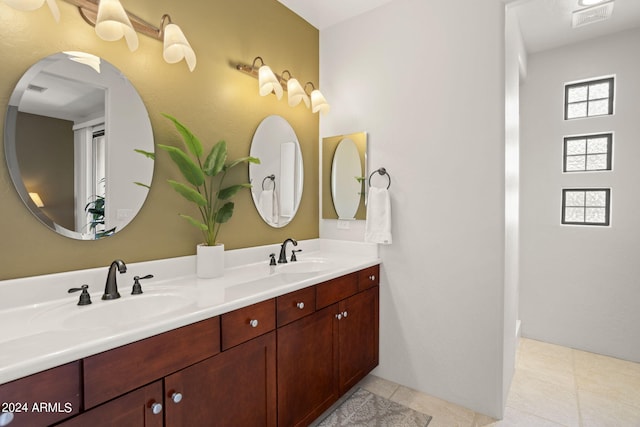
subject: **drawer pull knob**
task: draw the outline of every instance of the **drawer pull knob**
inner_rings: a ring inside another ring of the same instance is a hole
[[[305,305],[304,302],[298,302],[296,305],[297,308],[301,310],[304,309]]]
[[[171,396],[172,401],[177,404],[178,403],[180,403],[183,397],[183,395],[182,394],[178,392],[174,392]]]
[[[371,281],[375,281],[376,277],[375,275],[370,275],[369,278]]]
[[[340,320],[342,319],[342,313],[340,313],[335,316],[338,320]]]
[[[342,314],[342,315],[345,319],[348,315],[348,312],[346,311],[345,310]]]
[[[253,319],[249,321],[250,326],[254,328],[256,328],[257,327],[259,323],[258,320],[254,319]]]
[[[153,414],[156,415],[160,414],[161,413],[163,408],[161,403],[156,402],[152,402],[150,406],[151,409]]]
[[[14,414],[11,412],[3,412],[1,413],[0,414],[0,426],[4,427],[8,425],[12,422],[14,418]]]

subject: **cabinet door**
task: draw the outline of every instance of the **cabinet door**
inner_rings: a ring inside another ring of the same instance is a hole
[[[158,381],[147,386],[141,388],[95,408],[73,418],[59,425],[61,427],[109,427],[113,426],[124,427],[163,427],[163,409],[162,402],[163,396],[162,381]]]
[[[227,426],[260,427],[276,425],[276,346],[275,332],[271,332],[232,348],[217,355],[178,372],[165,378],[166,423],[167,427],[180,426]]]
[[[379,346],[379,308],[379,287],[376,286],[340,302],[341,319],[337,322],[339,326],[339,385],[341,394],[346,392],[369,373],[378,364]]]
[[[306,426],[338,399],[337,374],[337,333],[338,325],[335,318],[338,308],[338,303],[278,329],[277,333],[278,355],[277,361],[278,371],[278,424],[283,427]]]
[[[79,413],[81,405],[80,399],[81,387],[81,367],[79,361],[67,364],[25,377],[0,386],[0,425],[11,425],[11,427],[49,425]]]

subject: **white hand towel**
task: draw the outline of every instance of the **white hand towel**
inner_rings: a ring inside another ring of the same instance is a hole
[[[389,191],[385,188],[369,187],[368,200],[366,216],[365,235],[365,241],[375,243],[388,244],[392,244],[391,227],[391,207]]]
[[[260,193],[259,200],[260,212],[264,219],[269,223],[273,223],[273,212],[274,208],[273,204],[274,198],[274,190],[264,190]]]
[[[272,192],[272,209],[271,213],[272,217],[272,222],[275,226],[279,224],[280,211],[279,204],[279,197],[277,192],[275,188],[274,188]]]

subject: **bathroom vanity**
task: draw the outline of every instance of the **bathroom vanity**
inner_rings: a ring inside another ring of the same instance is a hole
[[[142,339],[128,338],[124,345],[108,345],[109,338],[101,337],[92,348],[107,348],[102,351],[82,350],[86,355],[66,363],[7,382],[0,386],[0,402],[5,420],[12,418],[11,426],[30,425],[98,426],[105,425],[161,426],[230,425],[253,426],[304,426],[313,421],[378,364],[379,261],[377,257],[336,255],[328,262],[327,251],[320,256],[309,253],[306,261],[290,264],[264,277],[262,287],[246,269],[262,271],[264,262],[229,269],[224,279],[199,280],[186,278],[173,279],[199,296],[200,303],[177,311],[175,316],[183,321],[167,324],[164,332],[150,334]],[[153,294],[153,284],[148,284],[145,292]]]

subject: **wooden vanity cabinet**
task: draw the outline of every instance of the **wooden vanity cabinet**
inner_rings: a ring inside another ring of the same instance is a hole
[[[355,273],[316,285],[316,312],[279,328],[277,332],[278,358],[278,426],[307,426],[333,404],[342,395],[368,374],[378,363],[379,304],[378,265],[366,273]]]
[[[5,384],[0,385],[0,420],[2,425],[34,427],[53,424],[79,413],[81,408],[81,369],[80,362],[76,361],[22,378]]]

